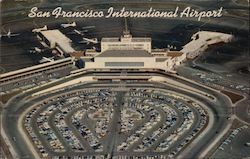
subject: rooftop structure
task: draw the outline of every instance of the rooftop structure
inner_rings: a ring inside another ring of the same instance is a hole
[[[38,36],[51,48],[55,48],[58,49],[59,52],[64,53],[70,53],[75,51],[71,46],[71,42],[73,42],[57,29],[54,30],[48,30],[39,32]]]
[[[101,42],[101,49],[102,51],[111,50],[145,50],[149,52],[151,52],[151,38],[133,38],[132,36],[130,37],[112,38],[103,38]]]
[[[9,72],[2,74],[0,74],[1,81],[5,79],[3,78],[10,77],[11,77],[18,74],[21,74],[36,70],[39,70],[40,72],[40,68],[41,69],[45,70],[48,67],[53,67],[57,65],[57,64],[66,63],[71,63],[71,64],[73,63],[71,58],[66,58],[64,59],[53,61],[46,63],[41,64],[30,67],[25,68]]]
[[[146,51],[142,50],[107,50],[109,51],[105,51],[95,57],[154,57],[151,54]]]
[[[151,50],[151,42],[152,42],[151,38],[138,37],[134,38],[132,36],[127,28],[127,22],[125,18],[125,28],[123,34],[120,38],[116,37],[108,38],[102,38],[101,43],[101,53],[95,55],[91,61],[85,61],[85,68],[92,68],[127,69],[131,68],[136,69],[145,68],[149,69],[150,68],[155,68],[167,71],[171,71],[171,70],[175,65],[179,65],[185,58],[186,60],[186,55],[180,52],[172,52],[169,50],[164,49],[158,50]]]
[[[98,68],[117,69],[138,69],[147,68],[147,69],[151,68],[155,68],[167,71],[171,71],[172,68],[176,65],[180,64],[183,58],[184,60],[185,58],[185,54],[178,53],[178,56],[172,57],[174,56],[160,56],[154,55],[144,50],[108,50],[103,52],[102,52],[93,57],[92,60],[85,61],[85,68],[90,69],[88,68],[93,68],[100,69]],[[171,53],[174,54],[176,53]]]
[[[143,37],[132,37],[132,36],[129,38],[120,37],[122,38],[115,37],[107,38],[102,38],[102,42],[123,42],[127,41],[132,42],[151,42],[151,38]]]
[[[196,33],[191,37],[192,41],[185,45],[181,51],[182,52],[186,54],[187,54],[187,58],[192,59],[198,56],[201,52],[205,51],[208,47],[210,45],[222,42],[229,42],[232,38],[233,37],[232,35],[223,33],[206,31],[200,31]]]
[[[169,51],[167,54],[167,56],[174,58],[175,57],[179,57],[183,55],[183,53],[179,51]]]
[[[27,87],[32,87],[36,85],[38,85],[43,82],[47,82],[53,79],[60,78],[69,75],[72,68],[73,62],[72,58],[68,58],[62,59],[45,63],[22,69],[5,73],[0,75],[0,82],[1,92],[5,92],[6,93],[5,91],[10,92],[14,90],[20,89],[24,87],[29,88]]]
[[[101,43],[101,51],[114,50],[144,50],[149,52],[150,54],[151,50],[151,38],[145,37],[135,37],[137,38],[132,37],[132,36],[127,28],[127,23],[125,19],[125,29],[123,32],[123,36],[119,37],[106,38],[102,38]]]
[[[168,49],[152,49],[152,39],[148,37],[132,37],[128,28],[126,18],[125,20],[125,28],[121,37],[110,37],[102,38],[101,43],[101,51],[100,53],[93,50],[79,51],[75,51],[71,46],[71,40],[68,38],[58,30],[48,30],[39,32],[38,35],[50,48],[55,48],[63,54],[65,53],[69,54],[77,59],[81,58],[85,63],[85,68],[96,68],[100,69],[111,68],[113,69],[118,68],[118,69],[125,68],[123,69],[132,68],[136,69],[139,68],[154,68],[161,69],[167,71],[172,71],[175,66],[179,65],[188,58],[193,58],[197,56],[206,49],[207,49],[209,45],[221,42],[228,42],[232,37],[232,35],[221,33],[205,31],[200,31],[193,35],[190,42],[184,46],[182,50],[178,51],[171,51]]]

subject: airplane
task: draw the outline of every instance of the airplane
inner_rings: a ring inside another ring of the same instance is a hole
[[[94,26],[84,26],[86,27],[82,27],[82,29],[91,29],[96,27]]]
[[[69,32],[68,34],[73,34],[84,35],[84,33],[88,32],[88,30],[84,30],[80,31],[81,30],[74,29],[73,32]]]
[[[44,31],[48,29],[46,24],[44,27],[40,28],[36,28],[31,31],[37,33],[43,31]]]
[[[11,33],[10,28],[7,33],[8,34],[1,35],[3,34],[0,34],[0,38],[3,37],[8,37],[9,38],[20,35],[21,34],[17,34]]]
[[[176,50],[178,48],[176,46],[172,45],[167,45],[168,50],[169,49],[173,49]]]
[[[37,47],[33,47],[35,48],[29,50],[30,53],[40,53],[44,51],[44,50]]]
[[[83,41],[78,42],[81,43],[88,43],[86,44],[92,43],[97,44],[98,42],[97,38],[91,38],[93,39],[85,38],[83,36]]]
[[[41,60],[39,60],[39,63],[52,62],[54,61],[54,57],[48,57],[50,58],[44,57],[43,56]]]
[[[61,24],[61,27],[65,28],[70,27],[75,27],[76,26],[76,22],[71,22],[73,23]]]

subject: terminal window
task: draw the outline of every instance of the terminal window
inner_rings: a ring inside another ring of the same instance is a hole
[[[144,66],[144,62],[105,62],[105,67],[143,67]]]

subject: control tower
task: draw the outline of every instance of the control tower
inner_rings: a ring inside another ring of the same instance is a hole
[[[148,52],[151,53],[151,38],[145,37],[132,37],[128,28],[127,21],[127,19],[125,19],[125,22],[123,34],[120,38],[118,37],[106,38],[102,38],[101,43],[101,52],[107,51],[110,50],[143,50]]]

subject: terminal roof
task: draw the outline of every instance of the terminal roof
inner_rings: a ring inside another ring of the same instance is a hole
[[[183,53],[179,51],[171,51],[167,53],[167,56],[174,57],[178,57],[183,55]]]
[[[146,38],[142,37],[137,37],[135,38],[131,38],[131,42],[151,42],[151,38],[144,37]],[[122,39],[116,37],[114,38],[102,38],[101,42],[102,41],[103,42],[120,42],[121,40]]]
[[[167,60],[169,58],[156,58],[156,62],[163,62]]]
[[[76,51],[71,47],[70,42],[71,44],[71,40],[68,38],[62,33],[57,29],[53,30],[51,30],[41,31],[41,34],[51,43],[55,43],[63,49],[63,51],[64,51],[68,53]]]
[[[142,50],[109,50],[105,51],[95,57],[154,57],[151,54],[146,51]]]

